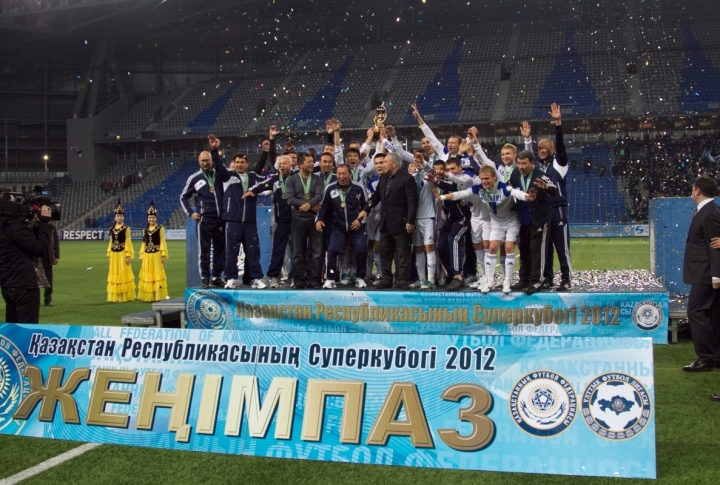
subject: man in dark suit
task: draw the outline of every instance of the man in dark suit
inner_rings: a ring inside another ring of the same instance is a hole
[[[717,191],[717,184],[713,179],[702,177],[695,180],[691,197],[696,206],[688,233],[684,257],[683,279],[685,284],[692,284],[688,302],[688,321],[692,334],[695,350],[699,359],[683,368],[684,371],[693,372],[710,371],[720,364],[720,322],[717,317],[720,313],[720,251],[710,248],[711,238],[720,237],[720,207],[714,203],[714,197]]]
[[[391,153],[384,159],[384,166],[376,189],[363,210],[358,214],[358,219],[365,220],[369,211],[378,204],[382,203],[380,210],[380,221],[379,225],[381,234],[380,249],[382,280],[376,289],[388,289],[393,287],[392,266],[393,259],[395,259],[396,277],[396,287],[405,290],[409,288],[410,272],[410,255],[411,234],[414,230],[418,201],[417,188],[413,177],[401,169],[403,159],[396,153]]]

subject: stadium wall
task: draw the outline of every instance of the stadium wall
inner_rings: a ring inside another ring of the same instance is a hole
[[[133,107],[133,95],[127,95],[117,101],[94,117],[71,119],[67,119],[67,171],[73,181],[90,181],[99,176],[112,164],[118,159],[116,153],[110,150],[109,145],[93,144],[93,135],[99,135],[108,130]]]

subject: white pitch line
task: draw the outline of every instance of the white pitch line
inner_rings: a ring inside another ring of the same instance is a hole
[[[70,460],[95,448],[102,445],[98,443],[87,443],[76,448],[47,460],[37,465],[12,476],[0,480],[0,485],[13,485],[21,481],[41,473],[66,461]]]

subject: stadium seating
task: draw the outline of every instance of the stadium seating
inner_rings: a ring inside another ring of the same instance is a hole
[[[611,176],[611,165],[610,148],[606,146],[595,146],[582,148],[581,158],[578,158],[578,169],[568,171],[566,186],[569,205],[569,222],[576,224],[617,224],[621,222],[623,214],[629,215],[623,195],[619,192],[616,178]],[[594,168],[588,173],[583,173],[582,162],[586,159],[592,159]],[[605,165],[606,171],[604,176],[598,175],[601,164]],[[569,158],[575,158],[571,154]]]
[[[134,106],[126,115],[109,130],[110,137],[113,138],[117,135],[122,138],[139,138],[140,132],[146,128],[152,121],[153,115],[165,104],[169,103],[174,99],[174,95],[170,93],[160,95],[155,95],[147,96],[137,103]]]
[[[680,102],[684,112],[701,111],[720,108],[720,72],[705,55],[701,43],[696,39],[691,25],[685,24],[683,29],[684,41],[684,48],[686,55],[685,66],[682,72],[682,80],[680,84]]]

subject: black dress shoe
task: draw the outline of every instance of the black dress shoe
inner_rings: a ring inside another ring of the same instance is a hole
[[[208,288],[210,285],[208,278],[202,278],[202,287],[204,288]]]
[[[548,290],[553,288],[554,286],[554,284],[552,280],[544,280],[540,285],[540,289],[543,290]]]
[[[512,285],[511,286],[511,290],[516,291],[524,291],[524,289],[530,285],[526,282],[522,281],[518,281],[518,282]]]
[[[322,288],[322,284],[320,282],[314,281],[310,281],[307,286],[308,288],[313,289],[318,289]]]
[[[52,302],[53,301],[48,301],[47,303],[46,301],[44,305],[47,307],[52,307],[54,306]]]
[[[527,295],[531,295],[539,291],[541,291],[542,287],[542,283],[537,283],[527,286],[524,291]]]
[[[710,398],[711,400],[716,402],[720,402],[720,394],[712,394]]]
[[[375,289],[383,290],[388,289],[392,289],[393,286],[392,283],[383,281],[378,284],[379,285],[374,286]]]
[[[397,283],[396,282],[395,288],[401,290],[406,291],[410,289],[409,283],[405,282],[407,281],[402,281]]]
[[[560,285],[556,290],[558,292],[565,292],[569,291],[572,287],[572,286],[569,280],[563,280]]]
[[[714,363],[709,363],[697,360],[689,365],[683,367],[682,369],[687,372],[698,372],[711,371],[715,369]]]
[[[304,289],[307,287],[307,283],[304,281],[296,281],[295,284],[295,288],[298,289]]]

